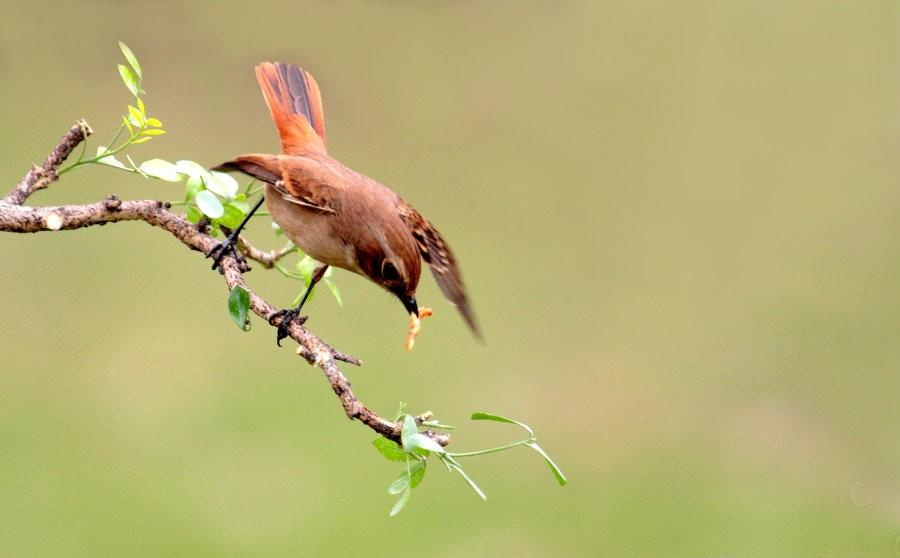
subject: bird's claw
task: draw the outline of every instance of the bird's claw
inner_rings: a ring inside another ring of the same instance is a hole
[[[308,316],[299,316],[299,309],[283,309],[274,313],[269,317],[268,321],[270,325],[274,325],[275,322],[279,317],[281,320],[277,327],[277,335],[276,344],[280,347],[280,343],[282,339],[289,337],[288,328],[291,322],[296,320],[300,326],[307,322]]]
[[[246,261],[240,253],[237,248],[236,242],[232,241],[229,237],[225,240],[219,243],[208,252],[206,254],[206,258],[213,258],[213,263],[210,269],[215,270],[220,267],[221,261],[226,255],[231,254],[242,269],[247,267]]]

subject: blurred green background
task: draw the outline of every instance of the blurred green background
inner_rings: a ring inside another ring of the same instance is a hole
[[[313,332],[368,362],[363,369],[345,368],[362,400],[387,415],[402,401],[458,426],[453,445],[462,450],[510,440],[518,433],[501,425],[468,423],[468,413],[482,409],[526,419],[571,479],[558,488],[541,460],[524,450],[472,460],[467,469],[490,495],[484,504],[457,477],[435,466],[400,517],[386,517],[393,500],[385,491],[397,469],[374,452],[371,432],[347,420],[320,372],[274,344],[274,331],[257,320],[251,333],[241,333],[227,316],[223,282],[205,260],[160,231],[132,223],[58,234],[0,235],[0,355],[0,556],[390,556],[420,552],[433,556],[900,556],[900,289],[900,111],[900,8],[895,1],[721,2],[148,2],[4,3],[0,37],[1,181],[8,190],[80,116],[93,123],[96,145],[112,133],[129,98],[116,73],[121,38],[143,61],[148,109],[165,122],[169,135],[132,150],[136,160],[189,158],[212,165],[244,151],[277,151],[278,141],[253,77],[252,64],[271,58],[299,63],[314,73],[324,92],[330,153],[397,190],[440,227],[459,255],[488,343],[479,346],[427,276],[419,300],[437,309],[411,355],[402,350],[406,321],[399,304],[359,277],[338,271],[345,307],[320,292],[309,308]],[[88,202],[112,192],[124,198],[177,199],[182,186],[87,167],[31,198],[30,204]],[[298,285],[258,266],[247,278],[260,294],[285,307]],[[281,246],[261,218],[249,232],[258,245]]]

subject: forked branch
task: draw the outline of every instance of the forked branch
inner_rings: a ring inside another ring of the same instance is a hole
[[[141,221],[168,232],[190,249],[206,254],[218,245],[218,241],[208,234],[206,227],[194,225],[180,215],[171,211],[168,203],[156,200],[121,200],[113,195],[92,204],[34,207],[22,205],[33,193],[48,186],[58,179],[57,169],[73,150],[93,132],[84,120],[75,124],[65,135],[41,166],[34,166],[0,203],[0,231],[22,233],[68,230],[123,221]],[[379,434],[395,441],[401,441],[402,423],[386,419],[366,407],[353,392],[349,381],[337,365],[336,360],[361,366],[362,361],[335,349],[294,320],[288,326],[289,336],[298,343],[297,354],[322,370],[340,401],[348,418],[358,420]],[[240,285],[250,294],[250,307],[255,314],[267,322],[276,314],[277,309],[246,286],[241,265],[231,254],[221,261],[221,271],[229,291]],[[265,252],[244,242],[241,247],[243,252],[266,267],[270,267],[288,252],[284,250]],[[426,434],[445,447],[449,442],[449,436],[428,431]],[[276,328],[280,323],[280,318],[275,318],[272,324]]]

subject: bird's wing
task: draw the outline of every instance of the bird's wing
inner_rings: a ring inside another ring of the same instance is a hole
[[[401,201],[398,208],[401,216],[418,245],[421,257],[428,264],[437,283],[447,299],[457,307],[468,326],[477,337],[481,338],[479,327],[473,311],[469,302],[458,264],[450,248],[437,229],[414,208],[407,203]]]
[[[271,185],[278,191],[285,200],[300,206],[328,213],[335,213],[333,189],[319,181],[293,170],[291,158],[296,161],[297,157],[262,154],[244,154],[211,169],[221,171],[238,171]]]
[[[292,156],[314,152],[325,153],[325,132],[323,108],[320,91],[317,83],[311,74],[303,69],[291,64],[264,62],[256,66],[256,76],[272,118],[280,134],[283,152]]]

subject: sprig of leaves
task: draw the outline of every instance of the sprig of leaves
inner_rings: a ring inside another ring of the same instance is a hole
[[[392,495],[400,495],[391,510],[389,515],[394,516],[406,506],[410,499],[412,490],[420,484],[424,477],[428,458],[434,454],[447,466],[448,470],[458,472],[479,497],[486,501],[487,497],[484,492],[464,470],[458,459],[499,452],[522,446],[533,449],[546,461],[558,483],[562,486],[568,482],[565,476],[556,464],[538,444],[533,430],[526,423],[491,413],[477,412],[470,415],[472,420],[483,420],[514,424],[525,430],[529,434],[526,438],[504,445],[470,452],[448,452],[431,437],[420,431],[415,418],[405,413],[397,418],[403,420],[400,444],[383,437],[373,440],[373,446],[389,461],[404,463],[404,467],[397,478],[388,486],[388,493]],[[435,418],[421,422],[424,427],[453,429],[454,427],[440,423]]]

